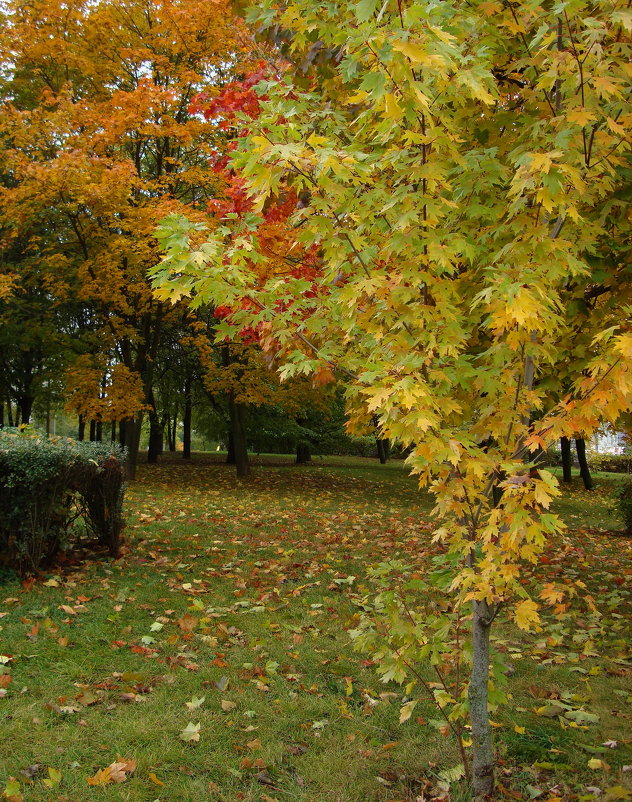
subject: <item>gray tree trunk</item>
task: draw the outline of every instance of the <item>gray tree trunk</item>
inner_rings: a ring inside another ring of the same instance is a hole
[[[470,708],[470,719],[472,730],[472,748],[473,752],[472,773],[472,792],[475,800],[483,800],[492,794],[494,789],[494,761],[488,709],[488,695],[491,611],[485,601],[473,601],[472,641],[472,671],[468,693]]]

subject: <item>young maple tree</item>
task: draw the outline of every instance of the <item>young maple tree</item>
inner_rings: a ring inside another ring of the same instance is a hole
[[[477,799],[494,792],[494,764],[489,722],[490,628],[497,615],[510,616],[522,630],[539,626],[538,603],[521,584],[521,563],[535,561],[562,524],[548,509],[558,490],[554,476],[536,468],[537,454],[563,436],[591,433],[603,420],[615,421],[632,403],[632,376],[629,275],[622,243],[629,243],[630,226],[626,208],[630,163],[629,139],[630,14],[614,4],[582,1],[550,7],[533,0],[424,3],[414,0],[320,4],[307,0],[277,4],[268,0],[254,16],[260,26],[279,31],[290,61],[256,85],[258,113],[242,115],[243,133],[229,162],[250,197],[247,214],[229,213],[202,246],[189,244],[196,225],[176,216],[164,222],[160,235],[168,256],[153,274],[161,298],[191,296],[193,305],[209,301],[232,310],[220,328],[223,337],[249,326],[260,331],[283,376],[338,370],[349,379],[347,398],[353,422],[376,414],[382,433],[411,447],[410,468],[436,497],[436,540],[444,545],[446,568],[438,572],[453,601],[444,615],[424,602],[431,582],[403,576],[406,593],[417,597],[412,608],[388,585],[356,637],[378,657],[384,678],[408,682],[407,695],[424,679],[413,667],[426,657],[437,670],[447,665],[440,690],[430,689],[450,725],[469,715],[472,741],[472,788]],[[267,209],[292,194],[299,199],[284,225],[292,230],[293,247],[317,255],[317,267],[309,277],[274,271],[264,235]],[[582,349],[577,348],[577,300],[590,297],[596,313],[582,317]],[[471,618],[470,644],[463,649],[463,621]],[[541,603],[554,603],[558,591],[542,588]],[[460,682],[462,659],[470,663],[470,683]],[[310,68],[316,52],[327,54],[324,67]],[[560,381],[560,367],[570,362],[574,370]],[[392,565],[380,570],[386,578],[403,568]]]

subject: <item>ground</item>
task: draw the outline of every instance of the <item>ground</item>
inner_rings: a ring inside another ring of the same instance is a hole
[[[126,546],[121,560],[68,561],[31,584],[7,577],[0,589],[0,706],[5,747],[0,755],[0,794],[23,800],[189,802],[246,800],[304,802],[388,802],[445,798],[449,771],[460,762],[454,742],[433,724],[438,712],[424,699],[407,723],[398,724],[403,688],[381,683],[368,656],[354,651],[348,632],[357,622],[357,597],[372,590],[366,568],[386,558],[399,557],[423,573],[433,557],[431,503],[397,462],[383,467],[368,460],[326,459],[304,467],[291,466],[288,459],[268,459],[255,468],[252,480],[240,483],[231,468],[198,454],[191,465],[180,460],[143,468],[127,493]],[[499,764],[499,799],[629,799],[632,756],[629,742],[632,665],[628,646],[630,603],[630,540],[624,537],[609,494],[612,479],[603,475],[592,494],[573,486],[558,504],[570,530],[547,550],[544,564],[524,575],[528,583],[583,584],[568,610],[549,609],[546,631],[527,635],[500,621],[497,645],[509,662],[511,705],[493,713]],[[457,783],[451,790],[452,801],[469,798]]]

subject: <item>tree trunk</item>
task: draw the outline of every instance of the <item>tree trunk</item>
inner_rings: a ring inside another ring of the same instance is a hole
[[[102,442],[103,438],[103,426],[102,421],[97,421],[96,424],[96,433],[95,438],[97,442]]]
[[[244,425],[244,406],[236,403],[230,397],[229,405],[234,462],[236,469],[237,476],[241,478],[247,477],[250,473],[250,469]]]
[[[148,413],[150,426],[149,435],[147,459],[148,463],[153,464],[157,463],[160,454],[162,450],[163,429],[155,409],[152,408]]]
[[[18,401],[19,406],[19,410],[22,424],[28,424],[30,421],[31,414],[34,398],[30,396],[21,396]]]
[[[77,439],[82,442],[85,438],[85,420],[83,416],[79,416],[78,427],[78,432]]]
[[[310,448],[309,444],[303,443],[299,443],[297,446],[296,464],[305,464],[311,462],[311,455]]]
[[[235,465],[236,460],[235,457],[235,449],[234,436],[232,430],[233,429],[229,429],[227,436],[227,449],[226,464],[231,465]],[[232,426],[231,422],[229,422],[229,426]]]
[[[9,427],[13,428],[14,427],[14,423],[12,407],[10,400],[7,404],[7,411],[8,423]]]
[[[175,453],[177,448],[177,429],[178,409],[176,408],[174,412],[173,420],[170,423],[168,435],[168,445],[170,453]]]
[[[158,457],[162,450],[163,427],[157,413],[153,391],[149,393],[149,400],[150,408],[148,412],[150,428],[149,433],[147,460],[148,464],[153,464],[157,463]]]
[[[90,442],[94,442],[96,439],[96,421],[94,420],[90,420],[89,429],[89,436]]]
[[[191,435],[192,413],[192,405],[191,388],[192,382],[190,377],[186,378],[184,386],[184,403],[183,426],[183,459],[191,459]]]
[[[563,481],[566,483],[572,483],[572,468],[571,445],[569,437],[562,437],[560,440],[561,453],[563,477]]]
[[[472,787],[474,800],[482,800],[492,795],[494,788],[494,765],[491,732],[488,709],[488,693],[490,646],[490,630],[491,618],[489,605],[483,601],[473,601],[472,641],[472,670],[468,694],[469,699],[472,742]]]
[[[138,415],[123,422],[124,426],[124,443],[127,451],[126,468],[126,477],[131,480],[135,479],[138,459],[138,455],[142,423],[142,412]]]
[[[586,490],[593,490],[593,484],[588,463],[586,459],[585,446],[585,440],[582,438],[576,438],[576,450],[579,464],[580,474]]]
[[[4,428],[4,402],[0,402],[0,428]]]
[[[381,464],[386,464],[389,457],[390,448],[390,444],[388,439],[380,438],[376,438],[376,443],[378,455],[379,460]]]
[[[117,437],[117,423],[114,421],[112,421],[111,426],[111,442],[115,444]]]

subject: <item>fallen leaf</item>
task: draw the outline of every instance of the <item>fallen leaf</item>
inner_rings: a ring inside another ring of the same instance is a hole
[[[2,796],[10,802],[22,802],[23,798],[21,791],[19,782],[14,777],[9,777],[6,784],[5,789]]]
[[[189,613],[185,613],[181,618],[177,619],[177,623],[180,629],[184,632],[189,633],[193,632],[199,623],[199,619]]]
[[[94,776],[89,777],[87,781],[89,785],[94,786],[104,785],[110,782],[110,777],[111,771],[110,767],[105,767],[107,768],[97,770]]]
[[[184,730],[180,734],[179,738],[186,742],[198,742],[200,739],[200,731],[201,725],[200,723],[194,724],[191,721]]]
[[[246,743],[246,746],[250,749],[254,751],[262,748],[262,744],[260,739],[256,738]]]
[[[49,788],[57,787],[60,783],[62,778],[62,772],[59,770],[49,766],[48,771],[48,778],[44,778],[42,781],[45,786]]]
[[[198,709],[202,706],[205,701],[205,697],[198,698],[194,696],[190,702],[185,702],[185,705],[191,712]]]

